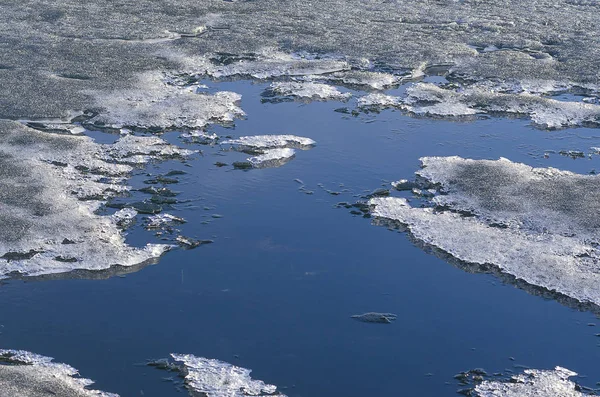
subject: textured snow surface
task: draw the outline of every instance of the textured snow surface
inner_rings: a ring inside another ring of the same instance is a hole
[[[437,195],[430,200],[434,207],[421,208],[413,207],[403,198],[374,198],[370,200],[373,216],[394,220],[406,225],[415,237],[425,243],[439,248],[456,258],[469,263],[495,265],[503,271],[532,285],[555,291],[584,303],[600,304],[600,254],[596,247],[600,239],[598,219],[600,219],[600,179],[595,176],[576,174],[551,168],[535,168],[505,160],[470,160],[457,157],[427,157],[421,159],[424,168],[416,173],[422,178],[439,189]],[[466,212],[475,216],[463,216]]]
[[[277,392],[277,386],[266,384],[262,381],[250,378],[251,370],[239,367],[233,365],[222,361],[193,356],[189,354],[172,354],[173,359],[177,362],[181,362],[185,367],[185,382],[191,389],[208,397],[233,397],[256,396],[275,396],[284,397],[284,395]]]
[[[53,396],[86,397],[117,397],[119,395],[90,389],[86,388],[95,382],[88,379],[78,377],[78,370],[66,364],[54,363],[52,358],[21,350],[6,350],[0,349],[0,393],[0,397],[48,397]],[[1,361],[9,361],[3,365]]]
[[[105,200],[129,189],[125,182],[132,169],[130,163],[140,164],[148,161],[188,156],[193,152],[175,147],[156,137],[123,136],[114,144],[98,144],[85,136],[60,135],[37,131],[14,122],[2,121],[0,125],[0,152],[2,156],[0,171],[0,221],[4,225],[0,232],[0,279],[9,275],[36,276],[68,272],[74,270],[103,270],[115,265],[132,266],[160,257],[170,246],[150,244],[139,249],[127,245],[120,224],[136,216],[132,210],[123,210],[112,216],[99,216],[95,212]]]
[[[480,397],[582,397],[585,395],[579,391],[576,384],[568,379],[578,374],[562,367],[556,367],[555,370],[525,370],[524,374],[520,374],[513,377],[510,382],[485,381],[475,388],[476,395]]]
[[[239,117],[243,117],[244,113],[238,104],[241,99],[241,95],[231,92],[218,92],[212,95],[200,93],[176,85],[168,84],[166,77],[159,73],[145,73],[139,77],[138,87],[131,89],[94,93],[96,97],[96,105],[101,109],[100,113],[87,122],[114,128],[133,127],[144,129],[155,128],[163,129],[184,128],[200,128],[215,122],[230,122]]]

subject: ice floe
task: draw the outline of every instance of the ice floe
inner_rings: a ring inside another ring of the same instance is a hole
[[[255,380],[250,377],[251,370],[240,367],[218,360],[199,357],[189,354],[171,354],[174,361],[182,365],[181,370],[185,377],[185,383],[192,393],[200,393],[208,397],[222,397],[269,396],[286,397],[277,391],[277,387],[273,385],[267,384],[260,380]]]
[[[283,165],[295,157],[295,149],[309,150],[317,143],[309,138],[292,135],[258,135],[256,136],[245,136],[224,141],[223,144],[235,145],[239,151],[255,155],[247,158],[245,162],[235,162],[234,167],[239,169],[256,168],[264,168],[277,167]]]
[[[293,158],[295,155],[295,150],[288,148],[279,148],[275,149],[270,149],[264,150],[263,154],[262,154],[248,158],[247,161],[251,163],[255,168],[264,168],[281,166],[282,165]]]
[[[333,100],[344,101],[350,98],[353,94],[349,93],[342,93],[335,87],[327,84],[310,82],[275,82],[270,85],[268,90],[262,95],[266,97],[284,98],[288,97],[293,98],[299,98],[311,100]]]
[[[78,370],[66,364],[52,362],[52,358],[21,350],[8,350],[0,349],[0,397],[43,397],[58,396],[81,397],[120,397],[116,394],[88,389],[94,382],[91,380],[79,377]]]
[[[114,265],[132,266],[154,260],[171,247],[163,244],[150,244],[140,248],[127,245],[122,229],[132,222],[135,212],[126,208],[112,216],[97,215],[96,210],[107,200],[130,189],[125,183],[132,168],[128,163],[140,164],[147,161],[189,156],[193,152],[177,148],[156,137],[123,136],[114,144],[98,144],[86,136],[57,135],[32,129],[15,122],[1,121],[0,126],[0,150],[2,154],[0,206],[0,218],[4,226],[0,231],[0,278],[12,276],[37,276],[70,272],[74,270],[105,270]]]
[[[588,395],[581,392],[579,387],[573,382],[568,379],[578,374],[562,367],[557,367],[553,370],[543,370],[529,369],[525,370],[523,374],[515,375],[508,381],[503,382],[486,380],[475,387],[475,395],[481,397],[582,397]]]
[[[536,168],[502,159],[496,161],[463,159],[458,157],[422,157],[423,169],[417,172],[418,182],[425,187],[437,189],[428,198],[430,207],[413,207],[405,198],[387,197],[372,198],[369,202],[374,216],[396,221],[406,226],[417,240],[440,249],[455,258],[468,263],[495,266],[503,272],[534,286],[559,293],[585,304],[600,305],[600,268],[598,264],[600,252],[597,248],[600,238],[598,221],[600,212],[600,180],[597,176],[576,174],[551,168]]]
[[[224,141],[223,144],[239,145],[243,147],[247,147],[260,149],[288,147],[289,148],[309,148],[315,145],[315,141],[309,138],[292,135],[257,135],[255,136],[245,136]]]

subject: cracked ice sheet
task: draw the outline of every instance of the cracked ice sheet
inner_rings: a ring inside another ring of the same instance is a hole
[[[430,201],[438,207],[426,208],[411,207],[404,198],[371,198],[372,214],[376,217],[389,219],[403,223],[418,240],[441,249],[459,260],[476,264],[493,264],[504,272],[533,285],[568,296],[580,302],[600,305],[600,253],[596,247],[600,239],[598,219],[600,219],[600,179],[595,176],[576,174],[551,168],[535,168],[505,160],[470,160],[457,157],[427,157],[422,159],[424,169],[416,173],[428,183],[438,186],[441,191]],[[475,215],[471,217],[460,215],[465,211]]]
[[[0,349],[0,397],[45,397],[58,396],[81,397],[120,397],[116,394],[87,389],[94,382],[88,379],[78,377],[78,370],[66,364],[55,363],[52,358],[21,350],[6,350]]]
[[[105,270],[114,265],[132,266],[156,259],[170,247],[166,245],[149,244],[141,248],[132,247],[126,244],[124,234],[119,226],[123,214],[118,213],[114,216],[100,216],[94,212],[107,200],[120,192],[127,191],[126,181],[131,170],[131,159],[141,156],[143,160],[171,158],[176,155],[182,157],[193,153],[175,147],[155,137],[123,137],[113,145],[99,145],[86,136],[74,136],[51,134],[34,130],[14,122],[0,121],[0,225],[0,279],[14,275],[25,276],[36,276],[69,272],[75,270]]]

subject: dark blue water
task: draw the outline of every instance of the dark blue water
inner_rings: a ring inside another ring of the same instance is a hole
[[[261,84],[223,83],[218,87],[243,93],[242,106],[249,116],[232,128],[212,127],[219,135],[294,134],[315,139],[318,145],[312,150],[298,151],[294,160],[279,168],[245,171],[212,165],[217,161],[228,163],[245,158],[242,153],[222,152],[220,147],[189,145],[204,151],[186,164],[174,162],[153,165],[132,179],[133,186],[141,187],[148,174],[160,174],[176,168],[187,172],[172,189],[182,192],[179,198],[190,202],[176,205],[167,212],[187,218],[182,234],[215,242],[192,250],[176,250],[165,255],[160,263],[126,276],[100,280],[10,281],[0,285],[0,346],[52,356],[79,369],[82,375],[98,381],[93,387],[127,396],[181,396],[165,377],[172,375],[143,365],[147,359],[165,357],[172,352],[215,358],[253,369],[253,377],[279,386],[288,396],[453,396],[458,386],[452,376],[460,371],[480,367],[492,372],[520,371],[521,365],[542,369],[561,365],[584,375],[577,382],[593,387],[600,378],[596,369],[600,351],[596,316],[529,293],[486,274],[470,274],[413,245],[404,234],[371,224],[370,220],[333,207],[340,201],[355,202],[358,196],[401,178],[410,178],[419,167],[419,156],[446,155],[494,159],[501,156],[536,166],[551,166],[583,173],[600,168],[598,157],[573,160],[557,153],[562,150],[586,150],[598,142],[598,130],[579,129],[548,132],[531,128],[526,120],[484,119],[472,123],[412,118],[393,111],[355,117],[333,112],[341,103],[296,103],[260,104]],[[396,313],[399,319],[391,324],[370,324],[353,321],[349,316],[371,311]],[[131,244],[142,244],[154,237],[139,226],[130,231]],[[306,195],[294,179],[300,179],[314,194]],[[184,145],[176,133],[166,138]],[[342,193],[334,197],[318,186]]]

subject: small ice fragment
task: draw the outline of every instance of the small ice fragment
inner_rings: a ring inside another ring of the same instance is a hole
[[[370,312],[358,315],[353,315],[350,317],[358,321],[372,323],[381,323],[388,324],[397,319],[397,315],[390,313],[385,313]]]
[[[293,97],[317,100],[333,100],[344,101],[350,98],[353,94],[349,93],[343,93],[334,87],[326,84],[310,82],[273,82],[265,94],[267,96],[274,96]]]
[[[256,396],[265,397],[269,396],[278,397],[286,397],[277,391],[277,387],[273,385],[267,384],[259,380],[255,380],[250,377],[251,370],[240,367],[218,360],[199,357],[188,354],[170,354],[176,363],[182,363],[182,372],[185,376],[185,383],[193,392],[202,394],[208,397],[237,397]]]
[[[238,145],[260,149],[277,148],[297,148],[301,149],[305,148],[309,148],[315,145],[315,141],[309,138],[292,135],[258,135],[254,136],[244,136],[236,139],[232,139],[224,141],[223,144],[227,144]]]

